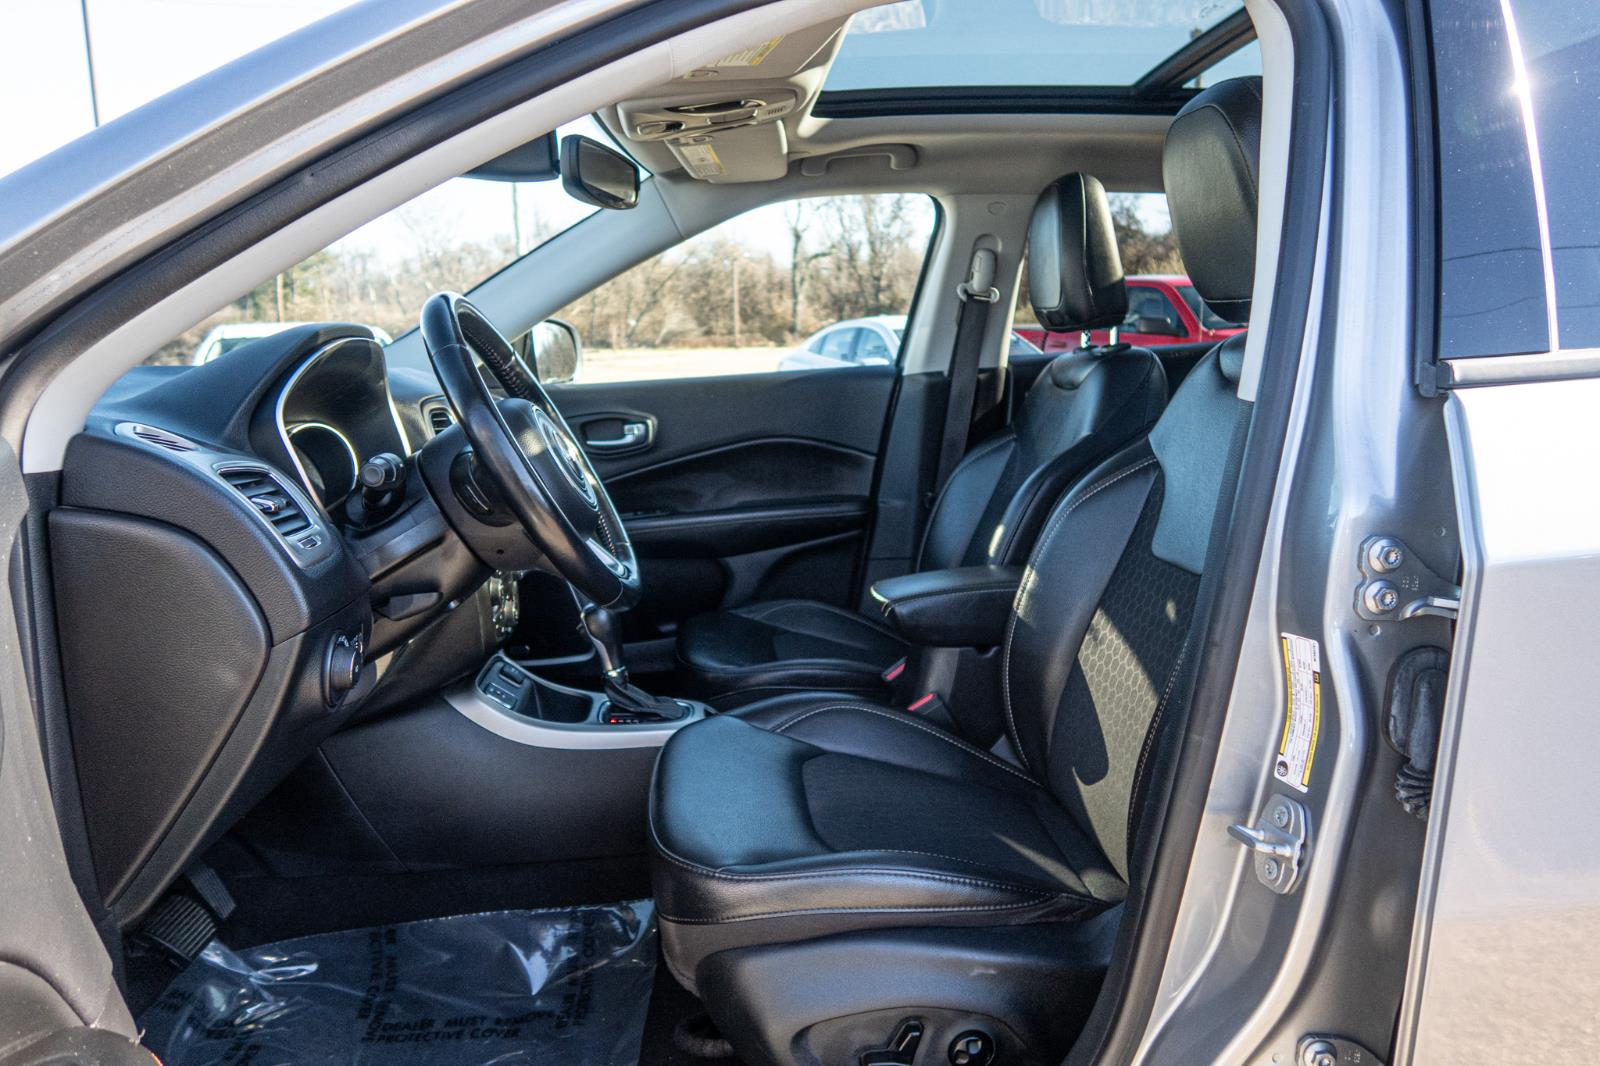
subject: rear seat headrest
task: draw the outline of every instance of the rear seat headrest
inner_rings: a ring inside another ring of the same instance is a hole
[[[1221,316],[1233,322],[1248,322],[1255,264],[1262,85],[1260,76],[1223,81],[1197,94],[1180,111],[1167,130],[1162,173],[1173,225],[1189,277],[1203,299]]]
[[[1079,331],[1116,325],[1126,318],[1128,303],[1123,270],[1104,186],[1094,176],[1073,172],[1053,182],[1039,197],[1030,224],[1028,257],[1029,295],[1037,322],[1050,331]]]

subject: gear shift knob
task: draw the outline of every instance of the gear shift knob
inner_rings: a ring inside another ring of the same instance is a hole
[[[688,714],[688,705],[673,699],[654,696],[630,684],[622,650],[623,646],[619,614],[603,607],[588,605],[581,613],[584,626],[600,658],[604,691],[612,712],[628,717],[627,721],[650,720],[675,720]]]
[[[590,605],[582,611],[583,624],[600,658],[600,663],[603,674],[607,679],[617,679],[626,684],[626,666],[623,656],[620,617],[608,608]]]

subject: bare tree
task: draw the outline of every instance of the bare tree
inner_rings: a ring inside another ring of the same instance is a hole
[[[801,305],[806,286],[815,264],[832,254],[826,250],[811,252],[806,251],[806,242],[815,217],[815,205],[805,200],[794,200],[785,207],[785,220],[789,238],[789,316],[788,331],[793,337],[801,334]]]

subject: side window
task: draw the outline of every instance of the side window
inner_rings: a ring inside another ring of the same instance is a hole
[[[850,328],[834,329],[825,335],[819,354],[829,358],[847,362],[852,360],[855,343],[861,330]]]
[[[865,365],[891,365],[895,360],[895,354],[882,334],[875,329],[862,329],[858,339],[856,351],[856,362]]]
[[[1158,331],[1149,328],[1158,322],[1174,333],[1183,333],[1182,318],[1167,296],[1159,290],[1144,286],[1130,286],[1128,291],[1129,303],[1129,312],[1121,327],[1125,331],[1133,333],[1150,333]]]
[[[573,325],[583,342],[583,357],[575,382],[588,383],[841,368],[856,365],[864,351],[895,357],[875,331],[853,324],[853,320],[883,317],[893,320],[907,314],[932,237],[936,214],[932,199],[921,195],[830,196],[765,206],[736,217],[634,267],[557,312],[556,316]],[[870,347],[859,348],[858,334]]]

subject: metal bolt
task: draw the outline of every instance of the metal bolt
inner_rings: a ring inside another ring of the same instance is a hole
[[[1278,861],[1274,859],[1268,858],[1263,860],[1262,869],[1263,876],[1269,881],[1274,881],[1278,878],[1280,871],[1280,867]]]
[[[1363,601],[1368,610],[1375,614],[1384,614],[1392,611],[1398,606],[1400,597],[1398,589],[1388,581],[1378,580],[1367,584],[1363,591]]]
[[[1370,568],[1381,573],[1393,571],[1403,564],[1405,556],[1404,551],[1399,542],[1391,538],[1383,537],[1372,541],[1368,548],[1367,557]]]
[[[1276,806],[1272,813],[1272,820],[1275,826],[1279,828],[1287,828],[1290,821],[1290,814],[1288,809],[1283,806]]]
[[[1310,1041],[1301,1048],[1301,1060],[1302,1066],[1337,1066],[1337,1049],[1330,1041],[1318,1039]]]

